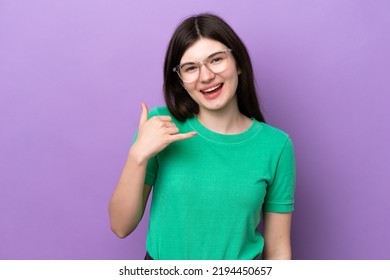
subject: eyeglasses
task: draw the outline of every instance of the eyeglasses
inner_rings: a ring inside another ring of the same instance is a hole
[[[179,65],[173,68],[173,71],[176,72],[183,82],[190,83],[197,81],[199,78],[201,66],[204,65],[210,71],[215,74],[221,73],[221,72],[225,71],[228,65],[228,57],[227,53],[233,51],[230,49],[224,49],[226,50],[221,50],[213,53],[206,58],[200,62],[187,62]]]

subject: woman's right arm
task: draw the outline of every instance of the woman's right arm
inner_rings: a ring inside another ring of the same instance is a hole
[[[130,151],[126,162],[115,190],[112,196],[109,207],[110,221],[110,225],[112,230],[118,237],[123,238],[127,236],[135,229],[142,218],[149,195],[152,187],[148,185],[144,185],[147,161],[146,159],[143,160],[138,156],[136,151],[133,146]]]
[[[118,183],[111,198],[109,206],[110,223],[112,231],[119,237],[123,238],[127,236],[135,229],[142,218],[149,195],[152,187],[144,184],[147,164],[149,159],[173,142],[190,138],[197,134],[193,132],[181,134],[175,124],[171,122],[171,116],[155,116],[148,120],[148,110],[145,104],[142,103],[142,111],[139,125],[138,136],[130,151]]]

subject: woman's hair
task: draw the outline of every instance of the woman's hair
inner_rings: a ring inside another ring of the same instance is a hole
[[[199,106],[189,95],[182,85],[181,81],[177,74],[173,71],[174,67],[180,64],[180,61],[185,51],[201,38],[206,38],[218,41],[226,46],[227,48],[232,49],[232,54],[235,60],[237,68],[241,71],[238,78],[238,84],[236,93],[240,112],[250,118],[254,118],[259,121],[265,122],[257,99],[252,66],[250,58],[246,48],[242,41],[228,24],[219,17],[211,14],[204,13],[185,19],[176,29],[171,39],[166,53],[164,67],[164,93],[165,101],[169,110],[174,117],[180,121],[184,121],[189,118],[199,113]]]

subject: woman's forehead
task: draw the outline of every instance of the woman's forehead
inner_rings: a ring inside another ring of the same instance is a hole
[[[196,62],[201,61],[213,53],[223,49],[227,48],[225,45],[218,41],[211,39],[206,38],[202,38],[198,40],[187,49],[184,53],[181,59],[180,63],[187,62]]]

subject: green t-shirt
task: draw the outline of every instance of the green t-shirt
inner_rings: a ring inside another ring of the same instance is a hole
[[[148,162],[145,184],[153,185],[153,191],[146,248],[152,258],[164,260],[172,259],[181,260],[222,259],[233,260],[237,259],[250,260],[263,252],[264,241],[257,229],[261,219],[261,211],[278,212],[292,212],[294,208],[295,174],[295,165],[292,141],[287,134],[264,123],[254,120],[250,128],[240,134],[224,135],[208,130],[194,117],[181,122],[172,117],[181,133],[197,131],[198,135],[189,139],[172,143]],[[158,107],[150,112],[150,117],[158,115],[171,115],[166,107]]]

